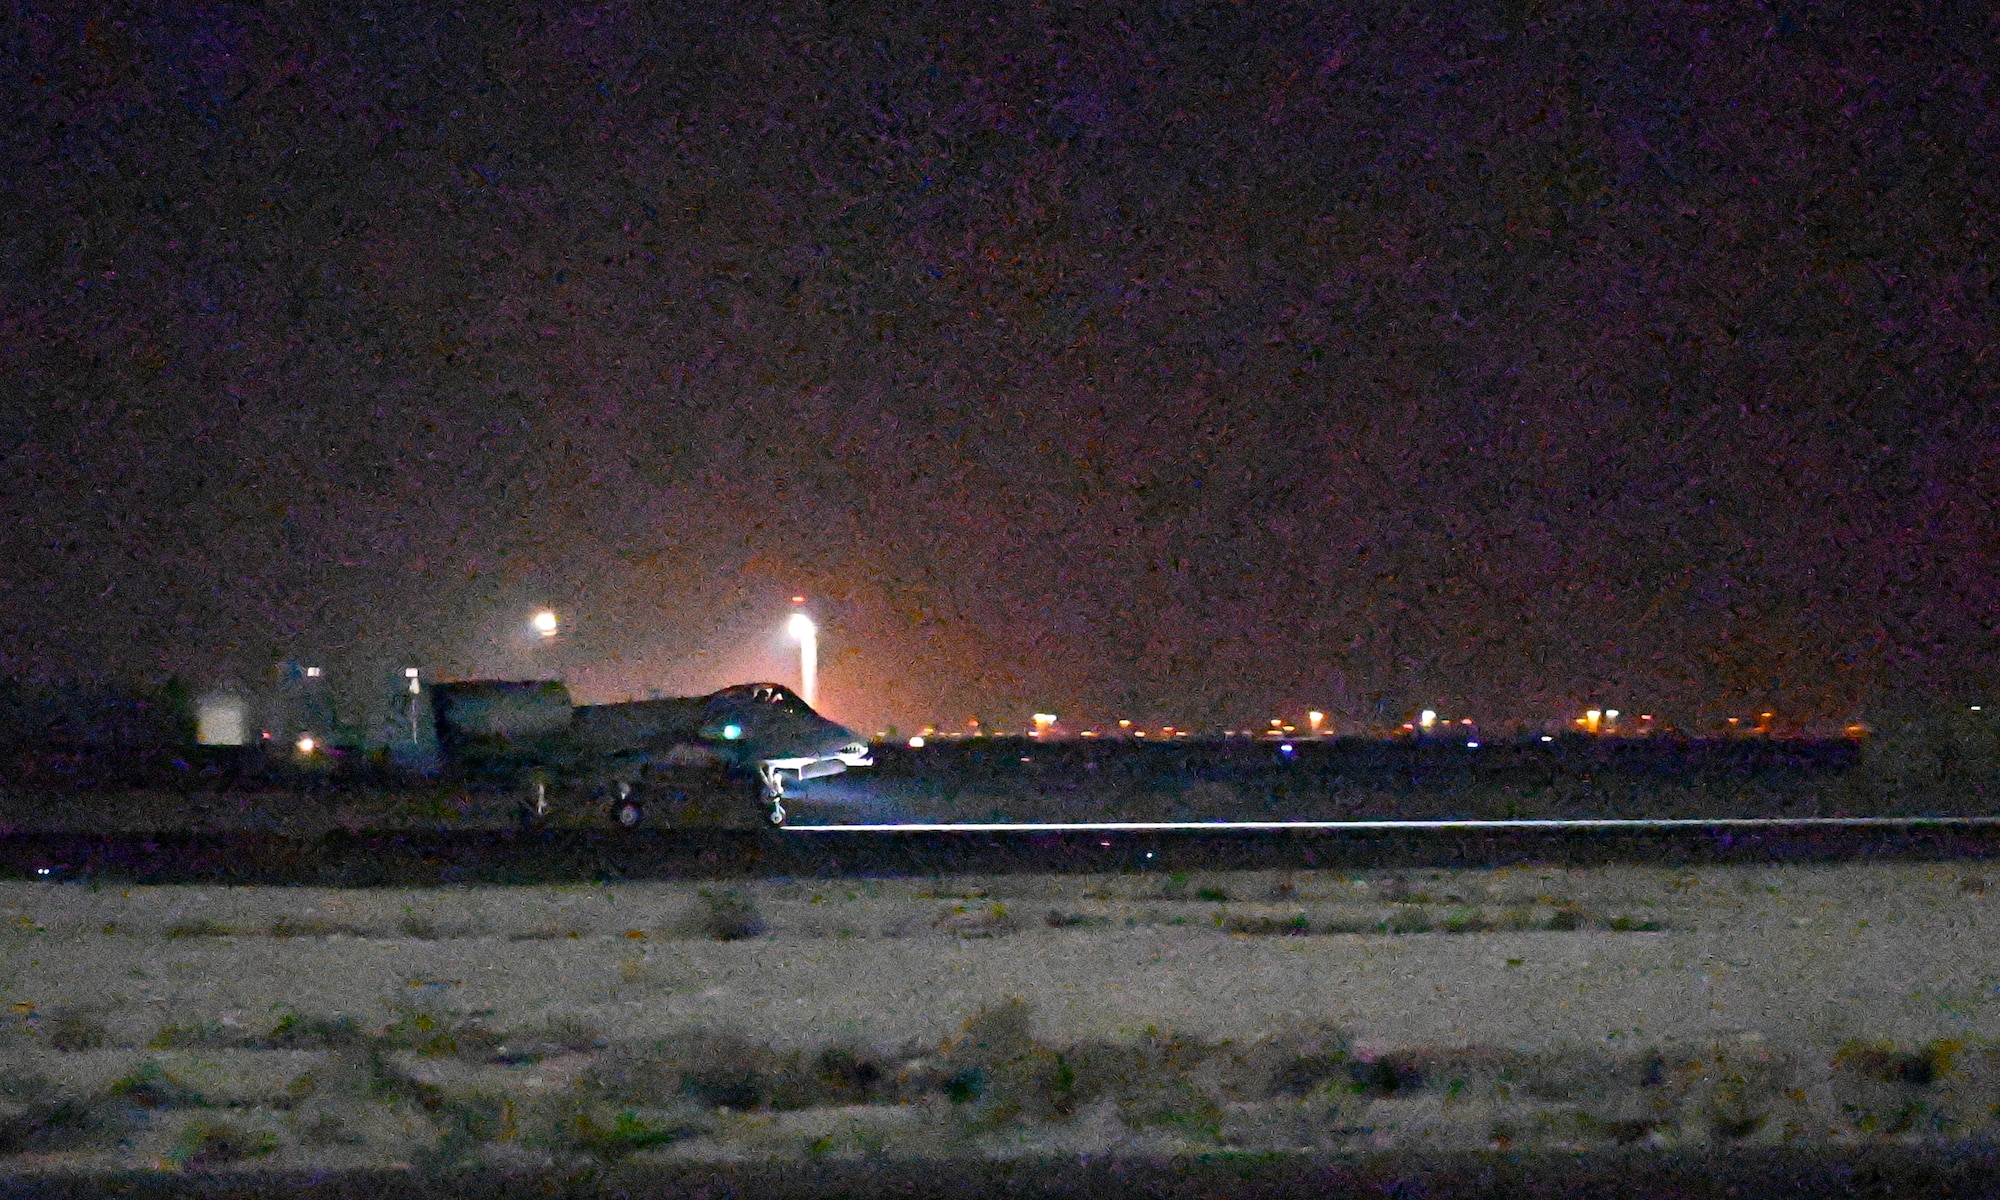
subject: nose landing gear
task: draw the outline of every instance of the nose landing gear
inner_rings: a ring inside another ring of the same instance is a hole
[[[773,828],[782,827],[787,817],[787,812],[784,803],[784,786],[782,776],[778,769],[766,764],[760,764],[759,768],[763,797],[766,807],[766,819]]]

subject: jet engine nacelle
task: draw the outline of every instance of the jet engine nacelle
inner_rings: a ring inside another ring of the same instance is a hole
[[[574,707],[565,685],[552,681],[479,681],[438,684],[431,691],[439,741],[446,754],[455,758],[504,757],[534,753],[546,743],[569,732]]]

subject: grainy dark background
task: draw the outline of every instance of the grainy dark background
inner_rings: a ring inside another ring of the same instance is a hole
[[[1587,700],[1662,711],[1691,726],[1756,708],[1836,724],[1888,694],[1961,695],[1993,677],[1999,545],[1994,271],[1997,27],[1981,5],[1612,3],[542,6],[498,15],[405,4],[14,4],[0,26],[0,555],[0,670],[28,679],[122,686],[253,673],[289,653],[353,674],[415,658],[454,672],[564,670],[587,696],[697,687],[788,669],[775,630],[790,593],[808,592],[825,621],[825,706],[862,726],[971,716],[1245,722],[1315,704],[1351,721],[1431,704],[1497,721],[1563,715]],[[568,644],[530,661],[517,625],[537,602],[571,616]]]

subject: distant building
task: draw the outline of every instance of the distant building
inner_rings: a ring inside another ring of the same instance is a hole
[[[293,746],[303,737],[311,737],[320,745],[328,745],[336,727],[336,711],[328,681],[322,668],[287,659],[274,665],[272,704],[264,731],[278,746]]]

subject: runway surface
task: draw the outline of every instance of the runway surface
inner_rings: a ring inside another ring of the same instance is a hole
[[[1959,828],[2000,827],[2000,817],[1957,816],[1913,817],[1690,818],[1466,819],[1319,821],[1240,820],[1192,821],[866,823],[799,824],[786,827],[785,834],[866,833],[1024,833],[1294,831],[1356,832],[1379,831],[1517,830],[1521,831],[1803,829],[1913,829],[1940,826]]]
[[[1121,1194],[1175,1200],[1228,1196],[1365,1196],[1589,1200],[1628,1200],[1633,1196],[1717,1197],[2000,1196],[2000,1154],[1986,1146],[1874,1145],[1828,1150],[1738,1146],[1701,1153],[1644,1148],[1587,1156],[1569,1152],[1386,1152],[1269,1157],[1219,1156],[1200,1161],[1157,1161],[1131,1156],[952,1162],[947,1170],[930,1161],[770,1163],[626,1163],[608,1170],[494,1168],[434,1179],[410,1170],[262,1170],[134,1176],[60,1175],[19,1182],[19,1194],[49,1200],[102,1196],[115,1190],[161,1200],[195,1197],[255,1200],[279,1194],[301,1200],[435,1200],[441,1197],[507,1198],[526,1194],[646,1200],[692,1196],[765,1196],[786,1200],[815,1200],[863,1194],[927,1195],[956,1200],[1021,1200]]]
[[[1654,863],[1984,859],[2000,853],[2000,817],[1818,817],[1814,818],[1359,821],[1353,822],[1147,822],[800,826],[756,831],[564,828],[525,830],[338,830],[313,837],[244,831],[113,834],[20,831],[0,838],[0,878],[370,886],[634,879],[895,876],[964,873],[1167,871]]]

